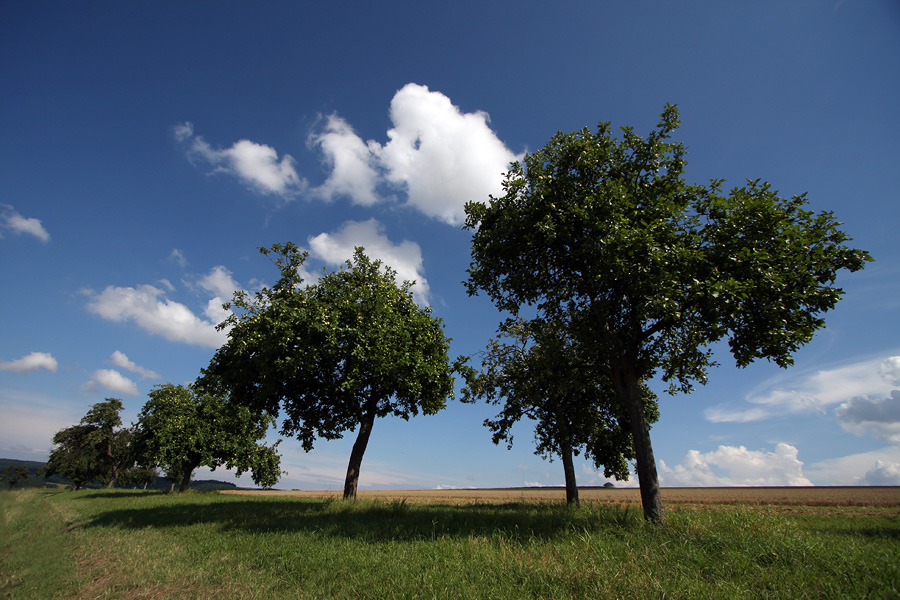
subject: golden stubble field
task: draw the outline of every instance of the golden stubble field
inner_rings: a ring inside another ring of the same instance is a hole
[[[883,487],[740,487],[662,488],[663,501],[668,504],[695,505],[795,506],[900,508],[900,487],[887,486]],[[459,504],[486,502],[565,502],[565,490],[561,488],[507,488],[503,489],[407,490],[389,490],[359,491],[359,498]],[[640,504],[640,494],[638,488],[579,488],[580,501],[615,504]],[[230,490],[221,492],[227,494],[245,494],[259,496],[285,496],[309,498],[340,498],[340,491],[262,491]]]

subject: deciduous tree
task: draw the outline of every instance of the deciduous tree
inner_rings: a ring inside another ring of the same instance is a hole
[[[785,368],[792,363],[792,354],[824,325],[822,314],[833,308],[843,291],[834,285],[837,270],[859,271],[871,256],[846,245],[849,239],[831,213],[807,211],[805,195],[784,199],[766,183],[752,181],[725,194],[720,180],[701,186],[684,182],[685,147],[669,139],[680,124],[676,107],[666,106],[657,129],[644,138],[623,127],[621,140],[613,137],[609,123],[601,123],[594,134],[588,129],[554,136],[545,147],[512,165],[504,180],[504,196],[466,205],[466,227],[474,232],[467,290],[472,294],[485,291],[499,308],[516,313],[524,305],[534,306],[546,319],[573,310],[591,312],[593,322],[572,333],[593,339],[597,364],[605,369],[623,407],[628,411],[645,516],[658,524],[665,520],[647,421],[642,402],[641,383],[658,373],[675,390],[689,391],[695,382],[704,383],[712,358],[709,344],[725,338],[739,367],[764,357]]]
[[[7,483],[9,488],[11,489],[16,486],[19,482],[27,480],[29,476],[29,472],[27,468],[23,466],[17,466],[9,465],[2,475],[3,480]]]
[[[98,481],[110,487],[114,486],[120,473],[131,466],[134,461],[130,430],[120,428],[121,419],[119,414],[123,407],[121,399],[109,398],[104,401],[94,404],[79,424],[60,430],[53,438],[54,448],[50,454],[44,475],[49,476],[57,472],[73,482],[73,486],[78,489],[90,481]]]
[[[548,322],[541,319],[526,320],[520,318],[508,320],[500,326],[500,336],[491,340],[482,356],[481,371],[467,370],[463,401],[472,401],[481,398],[502,408],[497,416],[483,423],[493,432],[493,442],[506,441],[511,448],[513,440],[512,427],[526,416],[535,422],[536,454],[548,457],[559,456],[563,463],[568,504],[577,505],[579,501],[573,457],[583,451],[606,476],[626,481],[629,476],[629,461],[634,458],[626,413],[622,409],[606,376],[579,346],[579,338],[569,335],[570,323]],[[646,389],[644,408],[650,422],[656,421],[657,409],[654,395]]]
[[[376,418],[393,415],[406,420],[420,412],[434,415],[454,393],[448,350],[449,343],[441,322],[428,307],[417,307],[410,291],[411,282],[395,283],[395,272],[368,258],[359,247],[343,269],[323,275],[314,285],[306,286],[299,271],[307,256],[291,243],[259,249],[264,255],[273,256],[281,275],[273,287],[260,290],[253,298],[238,292],[232,305],[238,309],[222,326],[232,326],[228,341],[215,355],[203,376],[204,384],[229,395],[232,401],[275,415],[284,410],[283,435],[296,435],[306,452],[312,449],[316,438],[338,439],[348,431],[357,430],[345,481],[344,498],[355,498],[362,459]]]
[[[149,394],[150,398],[140,412],[137,425],[137,445],[142,466],[162,468],[168,478],[177,483],[181,492],[188,489],[194,470],[201,466],[235,468],[238,475],[251,470],[253,482],[263,487],[273,487],[280,476],[280,459],[274,447],[261,443],[273,419],[265,414],[254,413],[248,408],[195,388],[166,384],[155,387]]]

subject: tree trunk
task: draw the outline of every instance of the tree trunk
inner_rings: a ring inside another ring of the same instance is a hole
[[[664,509],[660,491],[657,471],[650,438],[649,427],[644,411],[643,402],[644,400],[639,379],[630,369],[621,368],[615,370],[613,379],[616,391],[628,412],[630,423],[643,509],[645,518],[656,525],[664,525]]]
[[[556,412],[558,439],[564,471],[566,490],[566,497],[567,505],[572,506],[580,506],[575,471],[573,461],[573,451],[568,423],[561,406],[558,406]]]
[[[565,476],[566,494],[567,505],[572,506],[580,506],[579,495],[573,461],[573,453],[571,443],[567,440],[560,440],[561,453]]]
[[[188,464],[186,463],[182,465],[181,481],[179,483],[179,492],[183,492],[188,490],[191,480],[193,471],[197,468],[198,464]]]
[[[346,476],[343,499],[356,499],[359,478],[362,459],[367,446],[374,423],[375,417],[375,409],[373,405],[367,409],[361,418],[359,432],[352,449]]]

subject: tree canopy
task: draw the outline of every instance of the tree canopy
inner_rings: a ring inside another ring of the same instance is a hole
[[[58,473],[71,481],[76,490],[91,481],[99,481],[110,487],[114,486],[120,473],[132,466],[134,462],[131,430],[120,428],[121,419],[119,414],[123,407],[121,400],[108,397],[105,401],[94,404],[79,424],[61,430],[53,436],[54,447],[49,456],[44,475],[48,476]]]
[[[348,466],[343,497],[356,497],[361,462],[376,418],[392,415],[405,419],[420,413],[435,414],[453,394],[453,382],[448,354],[449,340],[444,334],[442,321],[433,315],[430,308],[417,306],[410,291],[411,281],[397,285],[394,271],[368,258],[360,247],[341,270],[323,274],[313,285],[306,285],[299,273],[307,255],[291,242],[259,250],[272,258],[281,275],[272,288],[264,288],[253,297],[239,292],[230,306],[237,309],[220,327],[231,327],[228,342],[218,350],[201,379],[210,390],[229,395],[231,401],[275,416],[284,411],[282,434],[297,436],[306,452],[312,449],[317,438],[336,439],[357,428],[358,432]]]
[[[634,458],[627,415],[618,402],[608,378],[578,346],[578,338],[568,335],[569,323],[549,322],[539,319],[527,320],[521,318],[508,320],[500,326],[500,335],[490,341],[482,357],[481,371],[467,370],[463,401],[481,398],[502,408],[495,418],[485,420],[484,425],[492,431],[495,445],[505,440],[510,448],[513,441],[512,427],[525,417],[535,421],[536,454],[551,458],[558,455],[563,462],[568,504],[578,504],[578,494],[573,458],[583,451],[606,476],[626,481],[630,475],[628,461]],[[651,423],[656,420],[657,409],[654,395],[646,389],[645,410]]]
[[[0,476],[0,478],[7,483],[10,489],[14,488],[20,481],[26,481],[29,477],[29,472],[27,468],[23,466],[16,466],[10,465]]]
[[[274,486],[280,476],[280,460],[275,447],[261,443],[273,419],[265,414],[254,413],[247,407],[236,404],[198,389],[180,385],[166,384],[155,387],[149,394],[150,398],[140,412],[137,425],[137,446],[141,464],[146,467],[160,467],[169,479],[178,483],[180,492],[188,488],[194,470],[201,466],[234,468],[239,476],[246,471],[251,471],[254,483],[266,488]]]
[[[704,383],[712,360],[710,344],[726,338],[738,367],[764,357],[785,368],[792,363],[792,355],[824,325],[822,314],[833,308],[843,292],[834,285],[837,270],[859,271],[871,257],[866,252],[846,246],[849,239],[830,212],[809,212],[805,195],[784,199],[766,183],[755,180],[724,194],[721,180],[699,185],[684,182],[685,147],[669,139],[680,124],[676,107],[667,104],[656,129],[643,139],[625,126],[620,140],[613,137],[609,123],[601,123],[594,134],[588,129],[555,135],[545,147],[512,165],[503,182],[504,196],[466,204],[466,228],[473,231],[472,260],[466,285],[470,295],[484,290],[499,308],[516,313],[524,306],[532,306],[548,319],[571,310],[590,314],[593,318],[572,333],[591,340],[593,360],[606,371],[621,403],[628,410],[645,514],[652,522],[663,523],[663,510],[647,420],[642,405],[641,383],[658,374],[671,384],[670,391],[689,391],[695,382]]]

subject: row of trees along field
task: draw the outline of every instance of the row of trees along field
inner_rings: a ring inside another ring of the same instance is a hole
[[[635,460],[646,519],[662,525],[664,517],[649,429],[659,416],[656,397],[646,383],[657,375],[669,384],[668,393],[690,392],[694,383],[705,383],[713,343],[726,338],[739,368],[763,357],[784,367],[824,323],[821,315],[834,307],[843,291],[834,285],[837,270],[858,271],[871,259],[867,252],[851,248],[832,213],[807,211],[805,195],[784,199],[758,180],[724,194],[721,180],[699,185],[684,182],[685,147],[669,138],[680,124],[676,107],[667,104],[657,128],[643,139],[626,126],[617,140],[609,124],[553,137],[545,147],[512,164],[503,181],[504,196],[467,204],[465,228],[473,232],[467,292],[485,292],[508,316],[474,368],[466,356],[451,361],[442,321],[412,299],[411,282],[396,283],[395,273],[357,248],[347,266],[308,285],[300,276],[307,254],[290,242],[259,249],[281,270],[278,282],[252,296],[240,291],[226,307],[234,312],[220,325],[230,333],[192,389],[164,386],[153,392],[134,432],[115,429],[112,406],[94,409],[81,424],[57,434],[55,454],[63,455],[67,439],[87,436],[103,457],[104,477],[114,480],[124,466],[115,464],[118,436],[133,436],[150,460],[184,482],[198,465],[250,468],[263,484],[279,467],[274,449],[256,444],[283,410],[281,434],[298,437],[305,451],[311,450],[317,438],[334,439],[356,430],[345,482],[344,498],[356,496],[361,463],[376,417],[434,414],[453,396],[453,373],[463,378],[462,401],[484,401],[501,407],[497,416],[484,422],[496,442],[512,443],[511,425],[526,416],[536,421],[537,453],[562,458],[569,503],[578,503],[572,457],[582,452],[609,476],[626,479]]]
[[[78,424],[61,430],[53,437],[54,446],[43,472],[45,476],[61,474],[77,489],[94,480],[113,488],[116,484],[143,486],[153,483],[159,475],[158,468],[183,491],[188,488],[193,471],[200,466],[234,468],[240,474],[249,470],[256,485],[272,487],[280,476],[280,459],[274,447],[260,443],[272,419],[265,416],[253,415],[249,409],[229,403],[191,387],[166,384],[153,389],[136,422],[130,427],[122,427],[120,412],[123,407],[121,400],[112,398],[95,404]]]

